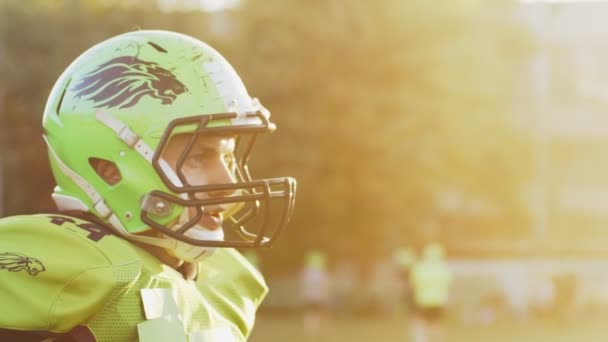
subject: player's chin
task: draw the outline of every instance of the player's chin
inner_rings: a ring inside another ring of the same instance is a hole
[[[187,231],[185,235],[192,238],[196,239],[200,241],[224,241],[224,233],[222,228],[210,230],[202,226],[198,226],[191,229]]]

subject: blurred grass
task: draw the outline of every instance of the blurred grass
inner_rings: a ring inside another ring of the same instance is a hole
[[[344,317],[333,319],[318,336],[307,336],[297,315],[272,315],[264,314],[258,316],[255,328],[250,339],[251,342],[271,342],[278,341],[299,342],[312,341],[316,342],[369,341],[408,341],[407,324],[405,317],[348,318]],[[608,341],[608,328],[605,317],[594,317],[596,318],[567,323],[551,321],[503,322],[497,322],[491,325],[484,325],[464,324],[456,320],[447,321],[445,333],[446,341],[491,341],[495,342],[520,341],[550,341],[554,342],[577,341]]]

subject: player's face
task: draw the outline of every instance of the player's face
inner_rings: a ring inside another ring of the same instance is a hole
[[[181,171],[189,185],[198,186],[216,184],[235,183],[236,162],[234,157],[235,147],[235,137],[220,135],[212,135],[198,138],[189,152],[184,158]],[[179,159],[191,141],[191,134],[179,134],[172,137],[165,150],[162,157],[173,169],[177,174],[177,165]],[[210,230],[221,228],[223,217],[223,212],[227,210],[227,206],[218,205],[211,207],[206,207],[202,218],[198,224]],[[197,194],[197,198],[224,197],[232,195],[233,191],[218,191]],[[194,217],[196,210],[191,208],[189,216]]]

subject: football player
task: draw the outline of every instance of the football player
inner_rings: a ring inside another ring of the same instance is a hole
[[[446,253],[444,247],[439,243],[433,242],[425,245],[421,256],[412,266],[410,272],[410,278],[413,291],[414,316],[410,323],[410,332],[411,340],[415,342],[423,341],[425,342],[444,341],[444,322],[448,303],[450,288],[452,281],[452,273],[446,260]]]
[[[8,217],[0,221],[0,341],[244,341],[250,335],[257,308],[268,291],[262,276],[235,248],[269,247],[290,219],[295,199],[295,180],[291,178],[252,179],[247,164],[256,135],[274,131],[269,112],[257,99],[250,97],[240,78],[228,62],[213,48],[189,36],[167,31],[136,31],[117,36],[96,45],[77,58],[59,78],[50,94],[43,117],[44,137],[56,186],[52,195],[60,213]]]

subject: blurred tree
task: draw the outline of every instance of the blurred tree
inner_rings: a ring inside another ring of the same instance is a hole
[[[335,252],[364,258],[390,250],[400,244],[424,235],[428,220],[437,221],[443,234],[453,230],[459,237],[469,231],[510,232],[527,228],[527,211],[520,199],[521,186],[530,171],[525,134],[516,130],[509,116],[516,73],[528,50],[527,36],[512,21],[511,2],[457,1],[447,5],[435,2],[386,0],[381,2],[248,0],[239,20],[244,26],[242,43],[245,54],[237,54],[233,60],[249,84],[274,112],[281,128],[272,144],[274,155],[260,160],[257,166],[279,174],[294,170],[299,181],[298,205],[289,238],[304,245],[317,244]],[[442,212],[439,199],[448,189],[454,189],[464,197],[484,204],[482,212],[473,213],[474,221],[458,206],[455,214]],[[294,251],[286,246],[282,260]]]

